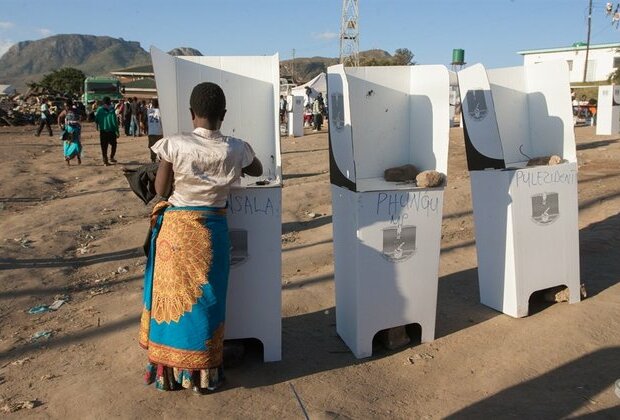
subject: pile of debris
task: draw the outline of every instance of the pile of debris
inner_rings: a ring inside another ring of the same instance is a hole
[[[0,98],[0,126],[16,126],[21,125],[34,124],[38,117],[40,106],[37,102],[37,98],[32,97],[27,100],[25,100],[18,95],[12,98]]]

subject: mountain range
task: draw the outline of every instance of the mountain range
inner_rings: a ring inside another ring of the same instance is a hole
[[[73,67],[81,70],[87,75],[105,75],[112,71],[130,67],[151,64],[149,53],[142,48],[139,42],[104,36],[69,34],[67,35],[56,35],[36,41],[23,41],[12,46],[0,59],[0,84],[11,84],[20,91],[24,91],[28,83],[39,80],[46,74],[64,67]],[[317,75],[329,66],[338,63],[338,58],[312,57],[281,61],[281,75],[290,79],[294,78],[297,83],[302,83]],[[360,53],[360,58],[376,58],[380,59],[391,58],[390,54],[382,50],[371,50]],[[188,47],[179,47],[168,52],[173,55],[202,55],[198,50]]]

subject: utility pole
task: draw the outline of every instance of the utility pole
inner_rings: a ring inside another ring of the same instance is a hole
[[[295,83],[295,52],[296,52],[294,48],[292,50],[292,70],[291,72],[292,82]]]
[[[584,68],[583,80],[584,84],[586,82],[587,72],[589,54],[590,40],[591,29],[592,11],[592,0],[589,0],[588,22],[587,40],[586,45],[586,52]]]

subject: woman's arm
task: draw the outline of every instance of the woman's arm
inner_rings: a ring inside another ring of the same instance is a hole
[[[257,157],[254,157],[253,161],[247,166],[243,168],[242,169],[242,173],[245,174],[256,177],[262,175],[263,171],[262,165],[260,161]]]
[[[171,194],[172,190],[172,185],[174,177],[173,167],[171,163],[167,161],[162,159],[159,164],[155,180],[155,189],[158,194],[163,197],[167,197]]]

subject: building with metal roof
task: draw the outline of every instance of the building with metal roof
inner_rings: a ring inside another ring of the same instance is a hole
[[[579,82],[583,82],[586,59],[586,52],[588,57],[587,60],[586,82],[597,82],[606,81],[613,72],[620,67],[620,43],[589,45],[589,49],[585,43],[576,43],[569,47],[564,47],[544,49],[538,49],[518,51],[517,53],[523,56],[524,61],[524,65],[537,63],[545,61],[563,60],[567,62],[569,67],[571,83]]]

